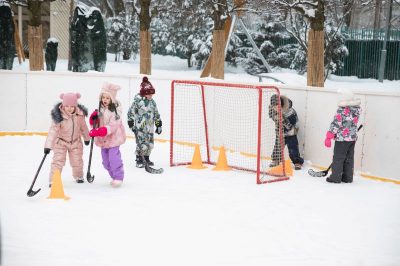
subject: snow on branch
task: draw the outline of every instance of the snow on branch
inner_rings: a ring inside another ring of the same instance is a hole
[[[296,0],[292,2],[290,2],[283,0],[276,0],[273,2],[288,9],[293,9],[303,14],[308,18],[314,18],[315,16],[316,10],[318,7],[318,1],[306,0]]]

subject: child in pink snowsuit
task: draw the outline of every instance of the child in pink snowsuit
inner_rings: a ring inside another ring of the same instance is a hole
[[[112,179],[111,186],[116,187],[120,186],[124,178],[124,172],[123,163],[119,147],[125,142],[126,138],[125,130],[121,118],[122,108],[120,103],[116,98],[117,92],[120,88],[120,86],[109,83],[103,84],[99,99],[100,100],[99,104],[100,108],[99,112],[95,111],[90,115],[90,123],[92,126],[95,122],[98,127],[91,130],[89,134],[91,137],[95,137],[95,142],[96,146],[101,147],[102,163],[104,167],[108,172]]]
[[[68,154],[73,176],[77,183],[84,183],[83,174],[83,146],[81,138],[84,137],[85,145],[89,145],[90,140],[88,127],[85,121],[85,117],[88,113],[86,108],[82,105],[78,104],[77,100],[82,96],[78,93],[67,93],[59,95],[62,101],[55,106],[51,112],[51,116],[53,121],[48,133],[44,148],[44,153],[48,155],[52,149],[54,153],[51,165],[50,178],[50,185],[55,170],[59,170],[61,172],[64,165],[65,165],[67,152]]]

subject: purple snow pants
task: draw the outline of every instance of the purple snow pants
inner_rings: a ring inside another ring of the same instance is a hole
[[[102,161],[104,167],[108,172],[112,179],[117,180],[121,180],[121,182],[124,178],[124,174],[123,163],[121,158],[121,154],[118,146],[110,148],[103,148],[101,149]]]

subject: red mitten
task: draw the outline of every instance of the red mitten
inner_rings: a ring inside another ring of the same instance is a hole
[[[89,136],[92,137],[103,137],[107,135],[107,128],[105,127],[99,127],[101,128],[93,129],[89,132]]]
[[[325,146],[328,148],[332,147],[331,146],[331,141],[334,137],[335,135],[331,132],[329,131],[326,133]]]
[[[92,125],[98,120],[98,112],[96,109],[90,116],[89,121],[91,126]]]

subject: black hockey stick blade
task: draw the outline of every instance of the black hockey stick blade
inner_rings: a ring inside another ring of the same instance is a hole
[[[323,171],[314,171],[314,169],[309,169],[308,172],[308,174],[314,177],[325,177],[328,173],[328,171],[327,170]]]
[[[28,190],[27,195],[28,197],[32,197],[36,195],[41,189],[40,187],[39,189],[35,191],[31,189]]]
[[[92,183],[94,180],[95,176],[93,174],[92,176],[90,172],[87,172],[87,174],[86,178],[89,183]]]
[[[153,174],[160,174],[164,172],[163,168],[157,168],[159,169],[152,168],[152,167],[148,165],[148,163],[145,159],[143,155],[142,158],[146,172]]]

